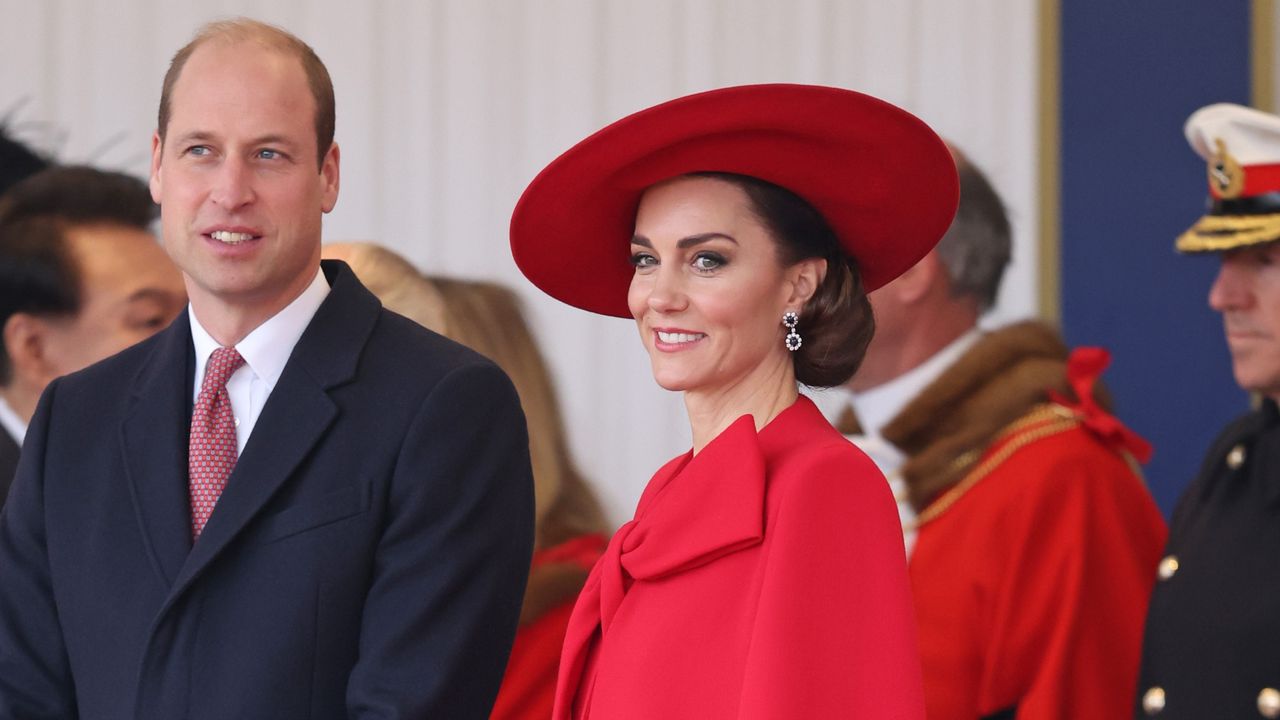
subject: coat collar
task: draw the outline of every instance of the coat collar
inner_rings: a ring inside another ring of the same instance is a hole
[[[193,548],[190,542],[190,517],[186,469],[192,381],[192,347],[190,323],[185,312],[162,334],[134,382],[134,397],[121,429],[124,455],[137,515],[154,567],[171,590],[168,606],[240,533],[306,457],[338,414],[327,390],[352,380],[365,344],[376,323],[380,306],[344,263],[328,260],[321,264],[331,286],[330,293],[299,340],[263,411],[208,524]]]
[[[1216,488],[1222,483],[1228,481],[1239,483],[1254,481],[1262,483],[1264,502],[1269,506],[1280,505],[1280,475],[1277,471],[1280,464],[1280,410],[1274,400],[1264,397],[1258,407],[1235,421],[1223,431],[1210,450],[1196,482],[1200,485],[1198,497],[1201,503],[1206,503]],[[1241,452],[1240,461],[1233,461],[1232,456]]]
[[[622,541],[616,548],[622,569],[633,579],[653,580],[694,568],[740,549],[759,543],[763,537],[765,474],[766,463],[751,415],[737,420],[695,456],[689,453],[668,463],[652,480]]]
[[[882,436],[908,456],[899,470],[908,490],[910,501],[918,513],[965,476],[980,454],[1006,427],[1049,399],[1049,391],[1070,392],[1066,379],[1067,349],[1055,330],[1039,322],[1023,322],[1001,328],[983,336],[881,429]]]
[[[567,630],[554,718],[570,718],[573,688],[589,697],[593,678],[586,677],[588,652],[598,632],[603,638],[634,580],[656,581],[688,571],[735,552],[760,544],[764,540],[768,472],[771,463],[792,449],[794,444],[813,440],[814,427],[825,427],[832,437],[839,438],[810,399],[802,396],[758,433],[751,415],[739,418],[696,455],[689,453],[671,460],[652,478],[641,499],[635,517],[616,532],[582,591]]]

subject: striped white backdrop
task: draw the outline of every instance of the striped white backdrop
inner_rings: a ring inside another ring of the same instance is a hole
[[[575,454],[604,496],[614,521],[625,519],[653,469],[688,446],[688,431],[680,399],[656,387],[631,323],[594,317],[556,305],[522,281],[505,245],[508,215],[524,185],[557,153],[611,119],[674,96],[725,85],[775,81],[823,83],[863,90],[910,109],[968,151],[991,175],[1011,208],[1017,234],[1016,260],[995,318],[1010,319],[1035,313],[1037,113],[1036,3],[995,0],[928,1],[828,0],[209,0],[197,3],[172,0],[0,0],[0,112],[23,137],[69,161],[91,162],[144,175],[161,78],[169,57],[204,20],[242,13],[282,25],[310,42],[332,70],[338,98],[338,139],[343,149],[343,188],[337,210],[326,220],[326,239],[372,239],[394,248],[430,272],[500,280],[519,286],[558,380]]]

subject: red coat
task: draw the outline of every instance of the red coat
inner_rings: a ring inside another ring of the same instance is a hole
[[[969,488],[943,495],[921,515],[926,518],[946,504],[945,510],[921,526],[910,564],[924,669],[929,720],[972,720],[1016,708],[1017,719],[1102,720],[1131,717],[1145,611],[1165,537],[1165,524],[1144,485],[1126,460],[1086,425],[1059,418],[1026,423],[994,441],[975,467],[988,470]]]
[[[807,398],[801,398],[757,434],[751,416],[742,417],[696,455],[676,457],[654,476],[641,499],[635,517],[618,531],[589,577],[571,619],[560,670],[554,718],[640,719],[923,718],[922,690],[900,524],[889,487],[871,461],[836,432]]]

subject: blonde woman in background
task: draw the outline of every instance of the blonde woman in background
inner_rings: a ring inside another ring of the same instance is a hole
[[[606,524],[598,501],[571,459],[551,378],[513,292],[495,283],[423,276],[407,261],[385,248],[369,243],[344,243],[325,246],[324,257],[346,260],[360,280],[390,309],[491,358],[510,376],[518,391],[527,420],[535,485],[536,514],[534,559],[511,658],[491,718],[505,720],[544,720],[551,716],[558,662],[570,613],[590,568],[604,548]]]

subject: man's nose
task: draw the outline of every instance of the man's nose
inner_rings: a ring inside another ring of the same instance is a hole
[[[210,197],[213,202],[225,210],[234,210],[251,203],[254,198],[253,186],[250,168],[247,163],[234,157],[229,157],[217,167],[215,180]]]
[[[1244,308],[1248,306],[1251,296],[1246,272],[1237,262],[1230,258],[1224,258],[1209,292],[1208,299],[1209,306],[1216,311],[1222,312]]]

